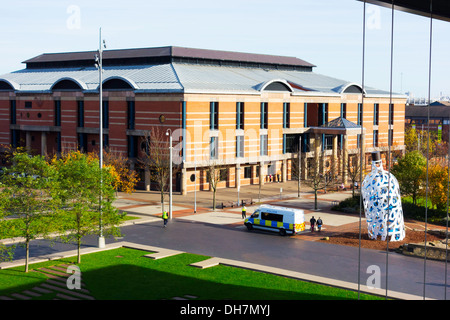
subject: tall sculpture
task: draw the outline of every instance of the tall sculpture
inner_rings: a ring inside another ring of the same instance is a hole
[[[363,198],[364,208],[368,229],[369,238],[377,240],[378,236],[381,236],[381,240],[385,241],[388,236],[390,236],[390,241],[399,241],[403,240],[405,236],[405,232],[401,199],[398,181],[390,172],[384,170],[381,158],[379,152],[372,152],[372,170],[365,178],[361,187],[361,194]]]

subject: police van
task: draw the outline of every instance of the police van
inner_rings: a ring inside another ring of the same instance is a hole
[[[248,230],[259,229],[279,232],[281,236],[288,234],[292,235],[298,232],[305,230],[305,219],[303,210],[267,205],[260,205],[249,218],[245,219],[244,224]]]

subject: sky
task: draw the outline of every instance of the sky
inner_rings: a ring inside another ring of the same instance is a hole
[[[0,57],[0,75],[25,68],[24,60],[46,53],[99,50],[99,28],[109,49],[117,49],[172,46],[291,56],[305,60],[317,66],[314,72],[361,84],[363,80],[363,3],[355,0],[232,0],[222,1],[188,0],[141,1],[137,0],[69,0],[18,0],[4,2],[0,15]],[[432,20],[431,81],[429,80],[430,34],[430,18],[394,11],[392,90],[398,93],[408,93],[415,97],[428,97],[429,92],[432,99],[438,99],[441,95],[450,96],[450,80],[447,75],[450,70],[450,42],[449,37],[450,23]],[[391,35],[392,17],[390,9],[366,4],[366,44],[364,58],[364,85],[389,91],[391,87]]]

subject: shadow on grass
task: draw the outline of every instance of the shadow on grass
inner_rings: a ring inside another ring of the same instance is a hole
[[[100,300],[150,300],[171,299],[175,297],[181,297],[188,295],[196,296],[201,300],[225,300],[229,299],[236,300],[320,300],[343,299],[352,299],[355,297],[346,297],[334,295],[327,295],[328,289],[324,289],[322,294],[314,293],[304,293],[291,291],[271,289],[265,289],[260,287],[242,286],[238,285],[221,283],[214,281],[145,268],[138,266],[126,264],[123,265],[113,266],[83,273],[83,278],[93,295]],[[207,270],[198,270],[204,272]]]
[[[208,258],[208,257],[184,253],[179,255],[158,260],[154,260],[143,256],[149,252],[125,248],[121,248],[98,253],[84,255],[80,266],[82,279],[92,296],[98,300],[153,300],[170,299],[187,295],[194,296],[199,300],[338,300],[357,299],[357,293],[349,291],[259,272],[221,265],[205,269],[200,269],[189,265]],[[0,296],[31,289],[45,281],[46,277],[34,272],[24,273],[20,268],[0,270]],[[36,268],[63,263],[71,263],[72,258],[32,265]],[[371,299],[362,295],[362,299]]]
[[[46,280],[47,280],[47,276],[31,271],[25,273],[22,268],[15,268],[13,269],[8,269],[0,271],[0,285],[2,289],[0,292],[0,296],[9,294],[13,293],[17,293],[39,285]],[[18,282],[21,285],[17,285]]]

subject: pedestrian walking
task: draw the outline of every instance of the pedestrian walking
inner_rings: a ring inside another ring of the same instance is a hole
[[[245,219],[246,217],[246,209],[245,204],[242,208],[242,219]]]
[[[319,219],[317,221],[317,226],[319,233],[321,230],[321,229],[323,222],[321,218],[319,216]]]
[[[311,229],[312,233],[314,231],[314,227],[316,222],[316,220],[313,215],[311,219],[310,218]]]
[[[168,219],[168,215],[167,211],[164,211],[162,215],[162,219],[164,220],[164,228],[166,227]]]

